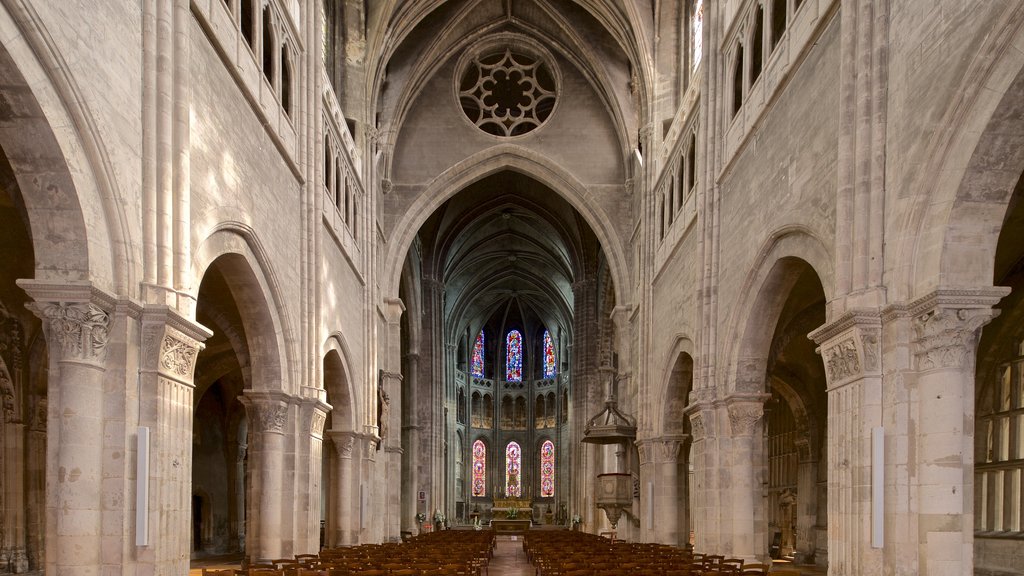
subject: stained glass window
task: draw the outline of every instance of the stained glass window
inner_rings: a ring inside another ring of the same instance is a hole
[[[472,351],[471,368],[471,376],[477,378],[484,378],[484,333],[482,329],[477,337]]]
[[[556,374],[556,361],[553,341],[549,331],[545,329],[543,338],[544,346],[544,365],[543,378],[554,378]]]
[[[696,70],[702,58],[703,38],[703,0],[695,0],[694,5],[694,9],[692,25],[693,39],[693,69]]]
[[[477,497],[482,497],[486,496],[486,483],[485,479],[486,465],[486,445],[480,440],[476,440],[473,445],[472,464],[472,496]]]
[[[513,441],[508,444],[506,450],[506,497],[521,497],[522,492],[521,487],[521,449],[519,444]]]
[[[506,381],[513,382],[518,382],[522,381],[522,335],[518,330],[513,330],[508,333],[507,339],[506,372]]]
[[[540,456],[540,480],[541,478],[540,493],[540,497],[554,497],[554,489],[555,469],[554,465],[555,455],[553,443],[549,440],[542,444]]]

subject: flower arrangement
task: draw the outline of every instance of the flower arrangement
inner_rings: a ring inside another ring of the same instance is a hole
[[[508,509],[507,514],[507,519],[517,519],[518,517],[518,509],[514,507]]]
[[[418,512],[415,517],[417,524],[422,524],[426,519],[426,514],[422,512]]]
[[[473,518],[473,524],[474,530],[482,530],[482,525],[479,516],[477,516]]]
[[[572,516],[571,521],[571,528],[575,530],[576,529],[582,524],[581,516],[577,514]]]
[[[445,515],[439,510],[435,510],[433,517],[434,522],[435,526],[438,529],[445,524]]]

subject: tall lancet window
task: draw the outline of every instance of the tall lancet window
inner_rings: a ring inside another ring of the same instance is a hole
[[[552,338],[549,331],[545,329],[543,339],[544,350],[543,351],[544,362],[543,379],[554,378],[556,374],[556,363],[555,352]]]
[[[506,448],[506,497],[521,497],[522,493],[521,486],[521,449],[519,444],[513,441],[508,444]]]
[[[693,36],[692,40],[693,50],[693,70],[695,71],[699,64],[702,58],[703,46],[703,0],[695,0],[693,5],[694,7],[692,25],[692,32]]]
[[[473,348],[471,362],[471,375],[475,378],[484,378],[484,333],[482,329],[477,337]]]
[[[485,479],[486,471],[486,447],[483,441],[477,440],[473,443],[472,464],[472,496],[477,497],[482,497],[486,496],[486,483]]]
[[[506,381],[513,382],[522,382],[522,364],[523,360],[522,353],[523,342],[521,333],[517,330],[513,330],[508,333],[506,345]]]
[[[543,442],[540,453],[540,497],[554,497],[555,468],[555,456],[554,445],[550,440]]]

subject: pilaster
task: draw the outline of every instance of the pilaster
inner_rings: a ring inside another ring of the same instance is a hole
[[[829,526],[827,551],[829,567],[837,574],[881,573],[882,555],[879,550],[871,548],[871,502],[872,428],[882,425],[881,317],[877,312],[869,310],[851,311],[810,333],[808,337],[819,344],[818,351],[824,363],[827,383],[828,425],[827,435],[828,481],[827,513]]]
[[[682,434],[639,440],[636,443],[640,460],[641,502],[641,534],[644,540],[679,546],[685,545],[688,539],[689,528],[687,510],[681,504],[686,495],[686,471],[680,472],[680,464],[685,461],[684,453],[691,436]],[[646,490],[649,483],[654,490]],[[652,512],[651,517],[647,519],[648,512]]]

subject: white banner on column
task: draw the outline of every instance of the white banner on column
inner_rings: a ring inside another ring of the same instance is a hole
[[[149,493],[149,463],[150,441],[149,428],[141,426],[137,428],[137,456],[136,479],[136,546],[148,546],[149,534],[149,511],[148,507]]]

